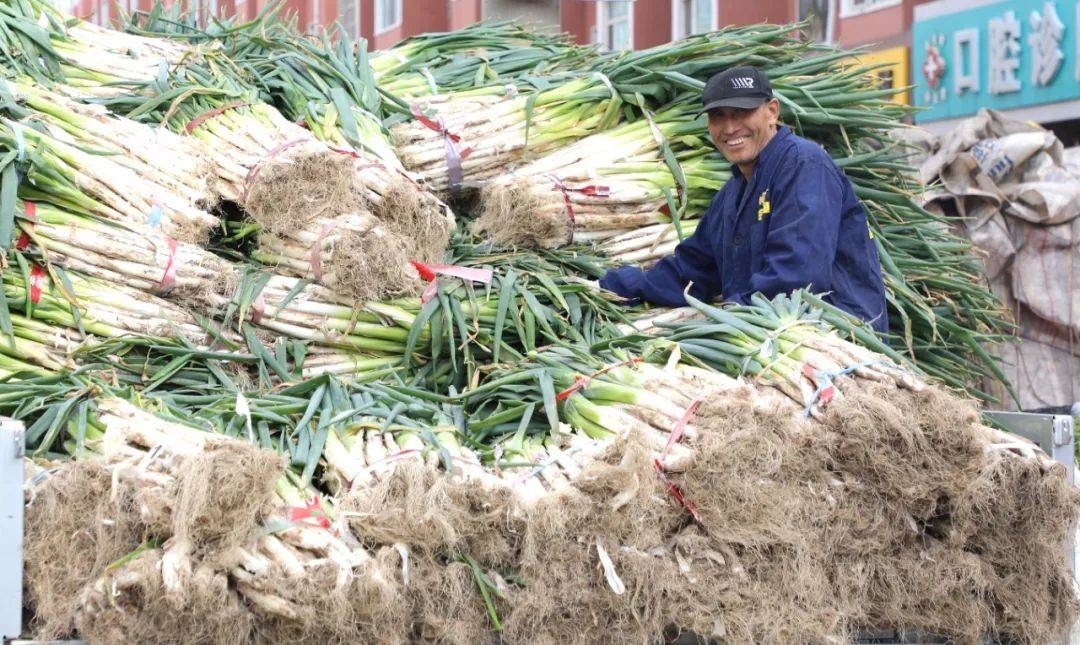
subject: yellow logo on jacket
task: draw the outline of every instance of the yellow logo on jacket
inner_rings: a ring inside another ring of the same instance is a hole
[[[763,218],[771,213],[771,204],[768,199],[768,190],[765,190],[759,197],[758,202],[759,204],[759,208],[757,212],[757,221],[762,221]]]

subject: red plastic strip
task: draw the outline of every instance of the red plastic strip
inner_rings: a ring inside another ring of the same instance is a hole
[[[304,506],[300,507],[289,507],[287,517],[290,522],[302,522],[320,527],[328,530],[331,526],[330,520],[318,497],[313,497],[304,501]]]
[[[32,226],[37,220],[36,203],[28,201],[24,201],[24,216],[32,223],[28,226]],[[16,243],[16,250],[23,251],[31,244],[31,238],[27,232],[22,231]]]
[[[565,207],[570,226],[568,237],[568,243],[573,241],[574,228],[576,225],[576,216],[570,196],[570,192],[577,192],[589,196],[593,196],[606,197],[610,196],[610,187],[605,185],[593,184],[576,187],[572,187],[556,177],[551,177],[554,183],[555,188],[562,192]]]
[[[487,284],[491,284],[494,272],[490,269],[484,269],[454,265],[427,263],[411,260],[410,262],[419,273],[423,280],[433,280],[438,275],[444,275]]]
[[[698,524],[702,524],[701,518],[693,502],[687,499],[681,488],[667,477],[664,467],[659,459],[654,459],[654,464],[658,473],[658,475],[668,491],[691,516]]]
[[[31,269],[29,285],[30,298],[31,302],[35,304],[39,303],[43,292],[43,289],[46,284],[47,275],[44,269],[38,265],[34,265]]]
[[[460,135],[450,132],[440,117],[433,119],[424,115],[418,105],[412,105],[410,110],[414,117],[424,126],[442,135],[444,140],[445,153],[448,169],[449,180],[451,189],[456,192],[460,187],[463,181],[463,175],[462,160],[467,158],[473,151],[473,147],[467,147],[459,151],[457,144],[461,141]]]
[[[561,191],[564,201],[567,216],[571,224],[571,230],[570,235],[571,241],[573,236],[573,228],[576,223],[576,219],[569,193],[570,189],[566,184],[557,178],[553,178],[555,188]]]
[[[804,363],[802,367],[802,373],[816,385],[823,376],[827,385],[821,388],[816,403],[822,406],[828,405],[835,397],[836,389],[832,382],[832,376],[829,374],[820,374],[809,363]]]
[[[493,271],[489,269],[482,269],[452,265],[429,263],[412,260],[410,262],[422,279],[428,282],[421,296],[421,303],[426,304],[437,294],[437,286],[436,279],[438,275],[447,275],[485,284],[490,284],[493,278]]]
[[[330,147],[330,150],[338,154],[346,155],[350,156],[354,158],[360,158],[361,156],[357,151],[349,149],[334,147]]]
[[[617,368],[642,361],[643,359],[639,357],[617,362],[606,366],[596,371],[589,376],[575,375],[575,381],[570,387],[556,395],[556,401],[562,401],[588,383],[589,380]]]
[[[225,112],[231,109],[250,106],[252,104],[245,102],[234,102],[217,107],[201,114],[192,119],[185,127],[185,133],[190,135],[200,126],[208,120]]]
[[[587,196],[602,197],[610,197],[610,187],[605,185],[595,185],[591,184],[589,185],[567,189],[575,192],[579,192]]]
[[[702,399],[695,399],[688,407],[671,432],[662,454],[661,459],[665,459],[673,445],[679,442],[684,434],[685,428],[689,423],[702,403]]]
[[[557,394],[555,398],[556,402],[561,402],[588,384],[590,377],[579,375],[575,375],[574,383],[569,387]]]
[[[165,239],[169,249],[169,257],[164,270],[163,276],[158,287],[158,295],[164,295],[171,291],[175,285],[177,276],[177,267],[175,261],[178,245],[177,240],[170,238]]]

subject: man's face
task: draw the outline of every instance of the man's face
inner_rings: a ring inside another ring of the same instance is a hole
[[[779,102],[775,99],[771,99],[752,109],[734,108],[728,107],[713,109],[708,112],[708,125],[711,138],[715,146],[729,162],[740,166],[751,165],[755,162],[762,150],[775,133],[779,115]]]

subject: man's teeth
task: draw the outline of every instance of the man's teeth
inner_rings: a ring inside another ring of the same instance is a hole
[[[739,137],[741,138],[731,139],[727,140],[727,145],[732,146],[740,145],[745,141],[745,137]]]

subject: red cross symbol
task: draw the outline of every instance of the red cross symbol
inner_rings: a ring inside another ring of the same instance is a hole
[[[940,51],[936,46],[926,43],[926,58],[922,66],[922,72],[925,79],[931,89],[936,89],[944,75],[946,64],[944,59],[941,55]]]

